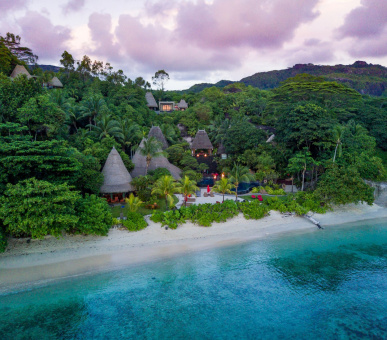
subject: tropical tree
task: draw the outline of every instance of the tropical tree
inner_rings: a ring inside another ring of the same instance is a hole
[[[83,117],[87,117],[89,120],[89,128],[91,132],[92,123],[94,120],[94,126],[95,124],[95,117],[101,113],[106,109],[105,102],[100,96],[94,94],[86,99],[86,100],[82,102],[82,105]]]
[[[152,159],[152,158],[157,157],[163,155],[163,153],[161,150],[161,143],[153,136],[147,139],[144,139],[143,146],[139,148],[140,152],[140,154],[146,157],[146,170],[145,175],[147,174],[148,168]]]
[[[174,192],[175,193],[181,192],[181,186],[179,183],[175,182],[173,177],[167,175],[162,177],[158,180],[155,183],[151,193],[154,194],[165,197],[166,208],[168,208],[168,206],[173,206],[174,201],[173,196]]]
[[[238,191],[237,193],[238,187],[240,182],[249,182],[253,180],[254,180],[254,176],[250,173],[248,168],[239,164],[235,163],[234,164],[233,168],[229,171],[230,178],[229,176],[229,181],[234,184],[235,188],[236,202],[238,199]]]
[[[184,197],[184,202],[186,207],[187,200],[187,197],[192,194],[194,194],[195,196],[195,192],[200,189],[196,186],[196,181],[192,180],[187,176],[183,176],[185,177],[181,179],[180,183],[181,187],[180,189],[180,193],[182,193]]]
[[[333,129],[333,138],[334,142],[336,145],[333,159],[333,163],[334,163],[336,158],[337,152],[338,150],[338,156],[341,157],[342,153],[342,143],[343,137],[345,130],[345,126],[339,125],[335,125]]]
[[[141,201],[139,197],[135,197],[133,193],[131,193],[129,197],[125,199],[126,203],[128,203],[130,213],[131,212],[136,212],[143,202]]]
[[[289,160],[288,170],[292,173],[299,172],[303,173],[302,174],[302,184],[301,191],[304,191],[305,175],[306,171],[311,164],[316,164],[316,162],[311,155],[311,153],[306,147],[301,151],[299,152],[293,157]],[[292,182],[292,192],[293,190],[293,180]]]
[[[67,105],[65,111],[66,115],[66,119],[65,123],[70,126],[73,126],[75,129],[77,133],[78,131],[78,124],[77,126],[78,121],[82,118],[82,112],[79,107],[74,103],[72,103]]]
[[[123,140],[124,136],[121,129],[119,123],[109,114],[105,113],[101,115],[101,116],[97,121],[95,127],[93,124],[92,126],[98,134],[98,138],[101,140],[109,136],[113,137],[117,140],[119,141]]]
[[[215,184],[212,189],[214,191],[218,193],[221,193],[223,197],[222,202],[224,202],[224,195],[226,194],[230,194],[232,193],[231,190],[233,186],[229,181],[227,178],[223,178]]]

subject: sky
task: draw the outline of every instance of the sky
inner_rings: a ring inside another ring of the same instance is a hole
[[[387,66],[387,0],[53,0],[0,0],[0,36],[10,32],[21,36],[23,45],[31,48],[39,57],[39,64],[59,65],[61,55],[66,49],[77,61],[87,54],[92,59],[111,63],[115,70],[122,69],[129,78],[134,79],[140,76],[149,81],[156,71],[163,69],[169,73],[170,79],[166,86],[168,90],[186,89],[195,84],[205,82],[213,83],[223,79],[237,81],[258,72],[283,69],[301,63],[311,63],[319,65],[351,64],[358,60]]]

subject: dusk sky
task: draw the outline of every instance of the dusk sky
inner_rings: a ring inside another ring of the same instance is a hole
[[[131,80],[141,75],[149,82],[156,70],[165,69],[171,76],[166,89],[183,89],[200,82],[216,82],[222,79],[237,80],[258,72],[290,67],[297,63],[332,64],[351,64],[357,60],[387,66],[387,0],[183,0],[55,0],[0,0],[0,35],[10,32],[21,35],[23,45],[30,47],[39,57],[39,63],[59,65],[60,56],[65,49],[77,59],[87,54],[94,60],[110,61],[115,70],[122,69]]]

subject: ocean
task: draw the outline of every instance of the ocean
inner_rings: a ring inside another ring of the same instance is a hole
[[[373,220],[330,227],[325,229],[274,236],[248,243],[182,255],[176,257],[91,275],[52,282],[43,286],[0,295],[0,339],[227,339],[387,339],[387,221]]]

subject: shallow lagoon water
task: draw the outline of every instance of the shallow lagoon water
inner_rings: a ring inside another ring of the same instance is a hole
[[[69,279],[26,291],[15,292],[0,296],[0,339],[124,339],[128,338],[197,339],[229,339],[240,338],[273,339],[283,338],[288,339],[383,339],[387,337],[387,221],[376,220],[303,233],[283,235],[239,245],[183,255],[175,258],[93,275]]]

